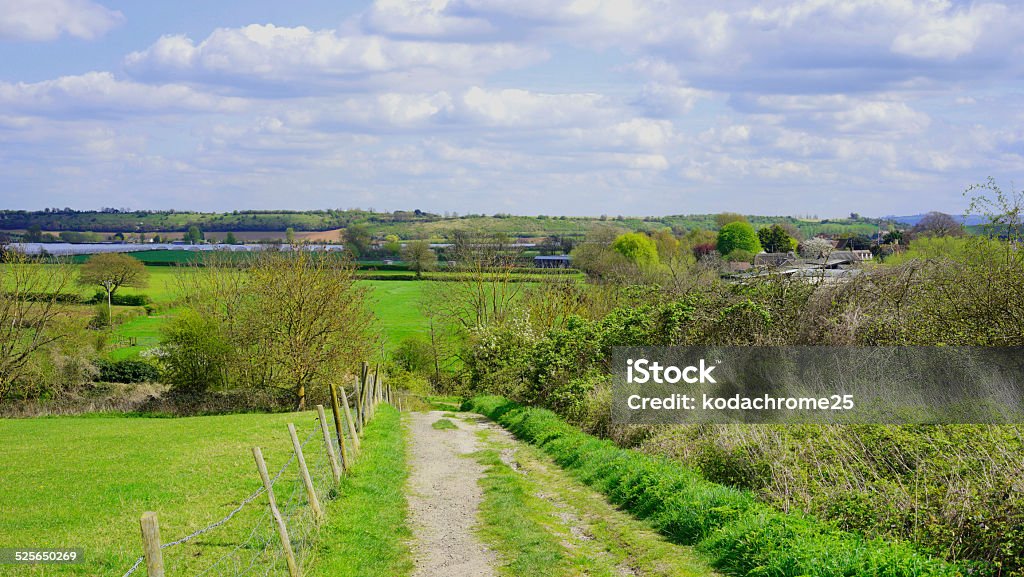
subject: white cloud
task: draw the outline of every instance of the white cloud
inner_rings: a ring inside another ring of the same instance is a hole
[[[439,42],[395,39],[380,35],[356,33],[347,34],[334,30],[314,30],[304,27],[285,27],[253,24],[242,28],[220,28],[198,43],[185,36],[164,36],[145,50],[131,53],[125,59],[126,68],[135,75],[145,78],[177,78],[238,86],[238,80],[294,86],[318,85],[365,85],[368,78],[389,78],[391,83],[408,85],[423,77],[449,78],[486,76],[499,70],[520,67],[544,58],[546,52],[535,47],[506,43],[479,43]]]
[[[172,113],[186,111],[229,112],[242,110],[245,102],[238,98],[217,96],[203,93],[187,86],[170,84],[152,85],[117,79],[109,72],[91,72],[82,75],[68,76],[35,83],[12,83],[0,82],[0,103],[5,109],[32,115],[50,116],[75,115],[87,117],[91,114],[118,116],[140,112],[155,113]]]
[[[124,18],[121,12],[109,9],[89,0],[0,0],[0,40],[47,41],[56,39],[63,35],[89,40],[100,37],[123,22]]]

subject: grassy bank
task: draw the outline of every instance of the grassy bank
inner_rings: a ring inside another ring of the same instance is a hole
[[[607,495],[616,504],[647,521],[677,544],[696,545],[719,571],[730,575],[819,576],[886,576],[901,577],[960,574],[956,567],[921,555],[906,544],[867,539],[819,522],[812,517],[781,513],[757,501],[751,493],[707,481],[692,470],[665,459],[628,450],[586,434],[569,425],[550,411],[523,407],[502,397],[486,396],[472,399],[465,407],[495,419],[521,439],[537,445],[580,480]]]
[[[403,435],[398,410],[383,404],[365,430],[358,462],[342,480],[337,492],[339,496],[327,506],[328,524],[319,532],[316,564],[308,574],[314,577],[323,576],[372,577],[376,576],[399,577],[411,573],[412,565],[408,544],[411,534],[406,525],[407,503],[403,492],[407,475]]]

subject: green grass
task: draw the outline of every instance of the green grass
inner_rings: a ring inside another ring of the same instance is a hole
[[[451,420],[446,418],[442,418],[432,424],[432,428],[439,430],[457,430],[458,426],[454,424]]]
[[[753,494],[707,481],[693,470],[668,460],[617,447],[614,443],[593,437],[571,426],[549,411],[524,407],[498,396],[472,398],[465,406],[499,421],[521,439],[535,444],[582,482],[607,495],[613,503],[643,519],[675,543],[697,546],[720,572],[739,577],[753,574],[788,576],[806,575],[864,577],[954,576],[962,574],[956,566],[922,555],[906,543],[868,539],[796,513],[782,513],[756,500]]]
[[[689,548],[671,544],[641,522],[614,508],[599,494],[570,477],[535,447],[507,440],[488,431],[479,434],[487,448],[476,453],[476,459],[487,468],[481,483],[484,493],[479,530],[485,541],[497,551],[501,559],[500,574],[513,576],[528,575],[615,577],[626,575],[689,577],[713,575],[713,570]]]
[[[388,405],[382,405],[366,428],[358,461],[342,481],[338,492],[340,496],[327,506],[327,525],[320,531],[317,549],[317,562],[309,576],[314,577],[398,577],[409,574],[413,568],[408,544],[412,534],[406,525],[407,505],[404,493],[407,472],[403,435],[399,413]]]
[[[421,314],[420,303],[425,292],[432,283],[431,281],[417,281],[413,282],[368,280],[357,282],[370,289],[370,306],[377,318],[384,337],[386,349],[390,350],[403,340],[415,336],[429,337],[429,321]]]
[[[102,417],[79,418],[69,417],[0,421],[0,501],[3,511],[0,523],[0,545],[24,547],[83,547],[85,563],[55,567],[0,565],[0,576],[43,575],[121,575],[141,553],[138,523],[143,511],[157,511],[163,542],[174,540],[226,515],[245,497],[261,486],[250,451],[252,446],[261,446],[270,471],[278,471],[292,451],[285,423],[294,422],[303,437],[314,424],[314,413],[260,414],[170,419]],[[257,523],[267,510],[265,499],[256,499],[227,524],[186,545],[165,550],[165,560],[174,575],[189,575],[198,573],[245,538],[245,530]],[[296,475],[294,465],[274,489],[281,499],[292,493]],[[388,421],[388,411],[379,412],[381,423]],[[306,460],[312,460],[313,448],[308,448]]]

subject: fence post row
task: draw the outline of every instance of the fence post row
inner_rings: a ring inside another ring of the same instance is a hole
[[[290,577],[300,577],[293,550],[292,549],[286,526],[277,506],[272,485],[260,447],[253,447],[252,450],[263,485],[268,497],[270,509],[276,525],[279,538],[283,547],[288,567]]]
[[[368,362],[363,361],[354,389],[354,407],[350,408],[345,388],[332,383],[330,387],[333,418],[341,459],[340,465],[333,450],[324,405],[316,405],[322,435],[335,485],[340,482],[341,475],[351,467],[360,450],[360,436],[368,420],[372,418],[378,405],[382,402],[389,402],[402,411],[402,400],[389,385],[384,385],[380,373],[380,367],[378,363],[371,375]],[[260,447],[252,447],[252,453],[259,473],[288,567],[289,577],[301,577],[284,518],[278,508],[272,482]],[[156,512],[145,512],[140,519],[144,556],[137,561],[136,566],[144,559],[148,577],[165,577],[158,521]],[[308,470],[300,441],[293,423],[288,423],[288,429],[301,478],[306,490],[310,506],[318,523],[323,519],[324,513]],[[346,427],[351,441],[351,452],[346,446]],[[343,410],[345,424],[341,423]]]

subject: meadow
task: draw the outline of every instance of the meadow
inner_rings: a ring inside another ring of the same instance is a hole
[[[261,485],[250,450],[252,446],[261,446],[270,471],[278,471],[292,453],[286,426],[291,421],[304,434],[314,425],[315,412],[281,414],[248,414],[167,419],[108,416],[0,420],[0,498],[4,511],[0,531],[0,544],[23,547],[76,547],[84,549],[84,563],[60,566],[61,575],[122,575],[141,552],[138,524],[143,511],[158,511],[164,542],[177,539],[224,516]],[[186,546],[169,551],[165,559],[174,574],[195,574],[225,552],[225,546],[245,540],[242,531],[252,527],[265,513],[265,499],[243,509],[230,523]],[[46,566],[0,565],[0,576],[44,575],[49,572]],[[290,495],[292,480],[278,489],[279,495]]]

